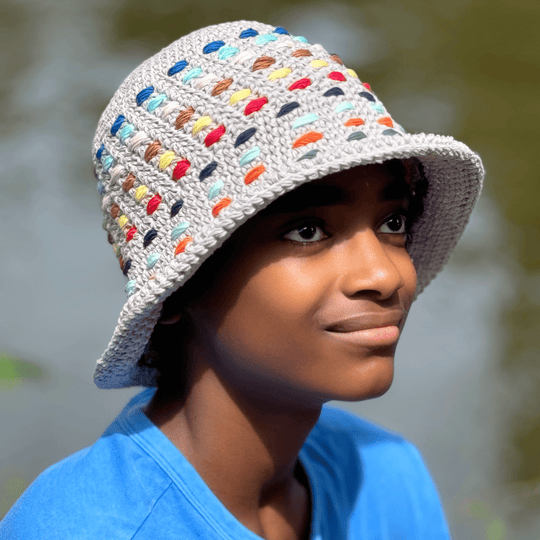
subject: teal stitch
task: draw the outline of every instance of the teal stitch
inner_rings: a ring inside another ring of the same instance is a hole
[[[304,43],[308,43],[308,41],[305,37],[301,36],[295,36],[293,39],[296,41]]]
[[[151,253],[147,258],[147,269],[149,269],[153,268],[159,259],[160,258],[160,254],[158,253]]]
[[[379,113],[384,113],[384,108],[380,102],[374,103],[370,102],[370,105],[373,110]]]
[[[244,153],[240,159],[240,166],[246,165],[255,159],[259,156],[261,150],[259,146],[254,146],[254,147]]]
[[[312,123],[319,119],[319,118],[318,114],[314,113],[310,113],[300,117],[293,123],[292,128],[296,129],[304,125]]]
[[[114,163],[114,160],[112,156],[108,155],[102,158],[102,162],[104,170],[107,171],[111,168]]]
[[[128,281],[125,288],[125,292],[130,296],[135,292],[136,282],[135,280],[132,280]]]
[[[130,124],[126,124],[119,132],[119,137],[123,143],[128,137],[130,137],[131,136],[134,130],[134,125]]]
[[[360,131],[357,131],[352,133],[348,136],[347,141],[358,140],[362,139],[367,137],[367,136],[364,132]]]
[[[305,159],[314,159],[319,151],[319,149],[314,149],[309,151],[300,157],[297,161],[299,161]]]
[[[149,101],[148,100],[147,108],[148,112],[153,112],[158,106],[162,104],[165,99],[167,98],[166,94],[159,94],[159,95]]]
[[[355,106],[350,102],[345,101],[341,103],[336,106],[335,111],[337,113],[343,112],[343,111],[355,109]]]
[[[239,53],[239,49],[235,47],[229,46],[224,46],[219,50],[218,54],[218,58],[222,60],[224,60],[234,56]]]
[[[171,238],[173,241],[178,239],[186,230],[190,225],[190,223],[185,221],[183,221],[175,227],[171,233]]]
[[[202,74],[203,70],[200,67],[196,67],[192,69],[183,77],[182,82],[185,83],[189,82],[192,78],[194,78],[198,77]]]
[[[276,35],[272,34],[263,34],[256,37],[255,41],[257,45],[263,45],[267,43],[272,41],[276,41],[278,39]]]
[[[224,185],[223,180],[219,180],[213,184],[210,188],[208,194],[208,198],[209,200],[217,196],[220,192]]]

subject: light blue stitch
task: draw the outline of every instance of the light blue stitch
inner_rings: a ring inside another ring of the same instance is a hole
[[[259,146],[255,146],[250,149],[244,153],[240,159],[240,166],[246,165],[258,157],[261,151],[260,147]]]
[[[135,128],[133,124],[127,124],[118,132],[118,136],[123,143],[126,139],[131,136]]]
[[[147,269],[149,269],[153,268],[159,259],[160,258],[160,254],[158,253],[151,253],[147,258]]]
[[[183,84],[188,82],[192,79],[200,76],[204,72],[203,71],[200,67],[196,67],[187,72],[186,74],[183,78],[182,80]]]
[[[293,39],[296,41],[304,43],[308,43],[308,41],[305,37],[301,36],[295,36]]]
[[[173,241],[178,239],[187,229],[190,225],[190,223],[186,221],[183,221],[175,227],[171,233],[171,238]]]
[[[219,180],[213,184],[210,188],[208,194],[208,199],[210,200],[215,197],[219,195],[220,192],[224,185],[223,180]]]
[[[239,53],[239,49],[235,47],[229,46],[224,46],[219,50],[218,54],[218,58],[222,60],[224,60],[234,56]]]
[[[114,164],[114,160],[112,156],[108,155],[102,157],[102,164],[105,171],[108,171],[112,166]]]
[[[382,114],[385,110],[381,102],[374,103],[370,102],[370,105],[373,110],[377,112]]]
[[[300,117],[293,123],[292,128],[296,129],[304,125],[312,123],[319,119],[319,118],[318,114],[314,113],[310,113]]]
[[[125,288],[125,292],[126,292],[128,296],[130,296],[135,292],[136,282],[135,280],[132,280],[128,281]]]
[[[104,185],[102,181],[99,181],[97,185],[97,189],[101,196],[105,195],[106,194],[106,190]]]
[[[258,36],[257,36],[255,40],[256,44],[259,45],[263,45],[267,43],[272,41],[276,41],[278,38],[276,35],[272,34],[262,34]]]
[[[337,105],[334,112],[339,113],[348,110],[352,110],[356,107],[350,102],[345,101]]]
[[[154,98],[149,101],[148,100],[147,108],[148,112],[153,112],[158,106],[162,104],[165,99],[167,98],[166,94],[159,94]]]

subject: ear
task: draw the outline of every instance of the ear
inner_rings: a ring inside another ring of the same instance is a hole
[[[174,314],[168,315],[164,313],[163,313],[158,321],[158,325],[159,324],[169,325],[177,323],[182,317],[182,313],[179,312]]]

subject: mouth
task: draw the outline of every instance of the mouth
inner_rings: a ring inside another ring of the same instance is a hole
[[[403,311],[392,310],[391,311],[373,312],[365,312],[334,322],[325,328],[326,331],[336,333],[353,333],[393,327],[400,329],[403,321]]]

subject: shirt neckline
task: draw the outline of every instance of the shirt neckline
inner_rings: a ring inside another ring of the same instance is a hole
[[[143,409],[153,396],[155,389],[146,389],[135,397],[126,407],[117,420],[125,433],[153,459],[183,494],[195,510],[223,539],[230,540],[264,540],[241,523],[223,504],[211,490],[193,466],[182,453],[144,413]],[[314,470],[311,466],[305,449],[309,436],[300,451],[298,458],[306,474],[310,492],[311,510],[310,529],[309,540],[320,540],[320,515],[319,494]]]

